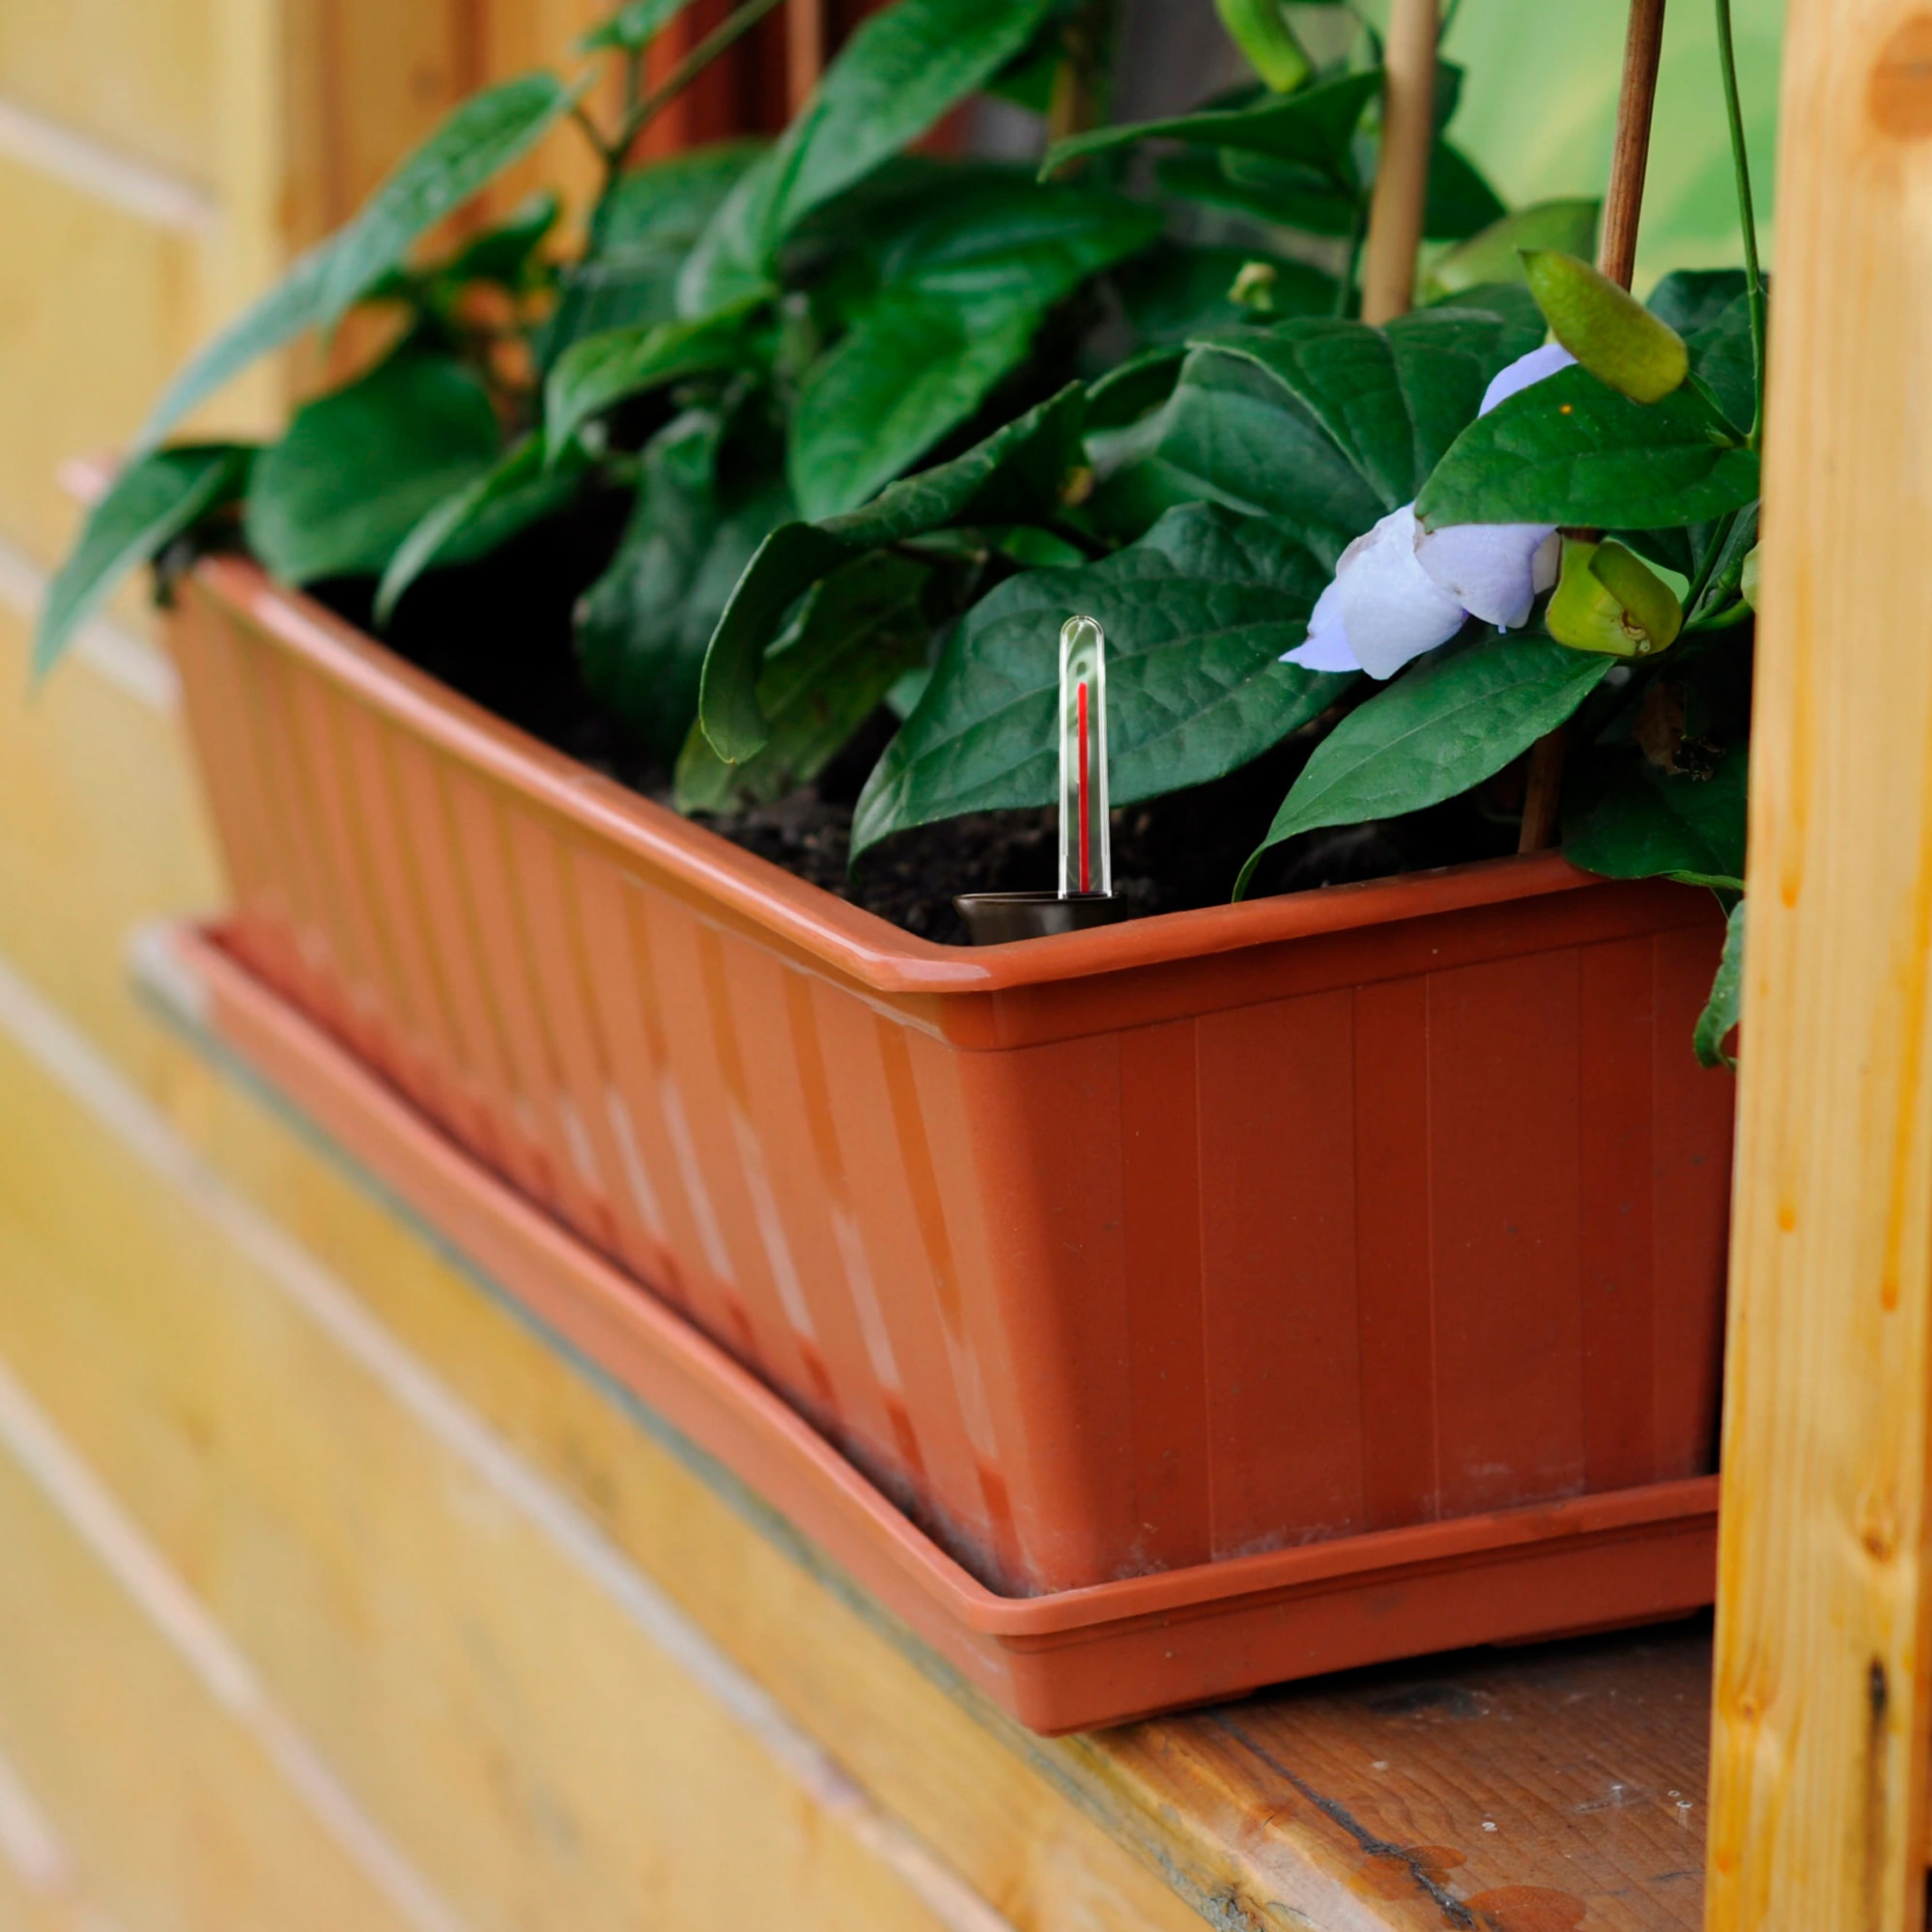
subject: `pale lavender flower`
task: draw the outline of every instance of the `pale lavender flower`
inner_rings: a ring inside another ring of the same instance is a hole
[[[1553,586],[1560,551],[1555,526],[1519,524],[1461,526],[1430,533],[1420,528],[1412,502],[1390,513],[1344,550],[1333,578],[1312,611],[1306,642],[1284,655],[1284,661],[1321,671],[1361,670],[1385,680],[1416,657],[1451,639],[1471,614],[1505,631],[1526,622],[1536,595]],[[1576,359],[1553,343],[1519,358],[1492,380],[1482,400],[1480,414]]]

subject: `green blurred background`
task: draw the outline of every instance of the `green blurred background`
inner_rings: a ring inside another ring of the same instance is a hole
[[[1511,205],[1559,196],[1602,193],[1606,180],[1627,12],[1620,0],[1461,0],[1445,43],[1446,54],[1466,68],[1466,79],[1453,132]],[[1720,85],[1713,0],[1673,0],[1668,8],[1636,272],[1639,293],[1671,268],[1723,266],[1741,260],[1732,170]],[[1734,30],[1761,241],[1769,261],[1782,0],[1733,0]],[[1363,10],[1385,17],[1386,0]]]

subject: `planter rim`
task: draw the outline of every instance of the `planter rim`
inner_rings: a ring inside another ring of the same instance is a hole
[[[875,992],[891,994],[988,994],[1159,965],[1288,941],[1591,887],[1604,883],[1551,850],[1230,904],[1146,917],[1090,930],[982,947],[949,946],[918,937],[740,847],[533,737],[415,667],[313,599],[275,582],[253,559],[230,554],[204,558],[194,579],[215,600],[239,611],[272,642],[395,724],[449,752]]]

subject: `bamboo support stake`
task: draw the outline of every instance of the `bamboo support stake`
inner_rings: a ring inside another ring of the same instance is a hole
[[[1665,0],[1631,0],[1609,180],[1605,204],[1598,266],[1604,274],[1628,290],[1632,285],[1662,44]],[[1561,725],[1539,741],[1531,752],[1519,851],[1529,852],[1547,848],[1556,838],[1567,744],[1567,730]]]
[[[1922,533],[1932,465],[1924,425],[1932,345],[1932,18],[1889,0],[1790,0],[1784,53],[1777,201],[1778,317],[1772,356],[1766,523],[1751,756],[1748,929],[1731,1281],[1706,1926],[1719,1932],[1918,1932],[1924,1908],[1922,1819],[1928,1723],[1928,1455],[1932,1455],[1932,583]]]
[[[786,74],[788,110],[794,117],[801,111],[816,88],[825,64],[826,50],[825,0],[786,0]]]
[[[1421,240],[1433,143],[1438,21],[1436,0],[1393,0],[1384,55],[1385,88],[1381,148],[1374,187],[1364,254],[1361,319],[1378,326],[1406,312],[1412,301],[1417,253]]]

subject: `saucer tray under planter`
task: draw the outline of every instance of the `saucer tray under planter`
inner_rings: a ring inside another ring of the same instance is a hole
[[[784,873],[507,726],[242,560],[219,558],[185,583],[169,629],[234,898],[220,957],[292,1008],[468,1157],[784,1400],[929,1542],[1004,1598],[1073,1592],[1323,1548],[1329,1561],[1381,1534],[1602,1498],[1697,1494],[1664,1539],[1633,1538],[1597,1622],[1690,1607],[1710,1587],[1643,1590],[1644,1550],[1707,1516],[1719,1371],[1732,1083],[1688,1050],[1722,934],[1710,895],[1662,883],[1601,882],[1546,854],[1143,921],[996,949],[928,944]],[[1509,1631],[1443,1630],[1445,1642],[1571,1625],[1512,1607]]]

